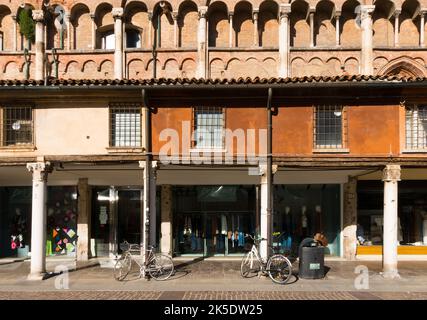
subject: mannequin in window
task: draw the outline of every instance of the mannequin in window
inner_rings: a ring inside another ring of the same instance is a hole
[[[307,208],[306,206],[302,206],[301,213],[301,221],[302,237],[304,238],[308,236],[308,222],[307,215],[306,210],[307,212]]]
[[[291,249],[292,243],[292,234],[293,230],[292,221],[292,217],[291,210],[289,206],[285,206],[285,213],[283,219],[283,231],[284,233],[282,237],[282,247],[283,247],[287,250]]]

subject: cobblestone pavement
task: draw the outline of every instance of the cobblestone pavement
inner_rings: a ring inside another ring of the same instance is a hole
[[[374,292],[279,292],[275,291],[271,292],[267,292],[223,291],[153,291],[66,291],[58,291],[10,292],[0,292],[0,300],[54,300],[58,301],[71,300],[261,300],[345,300],[427,300],[427,293],[396,293]]]
[[[29,261],[0,265],[0,299],[74,299],[103,300],[113,299],[186,300],[248,300],[307,300],[311,299],[334,300],[361,300],[392,299],[407,300],[420,299],[427,300],[427,262],[399,262],[399,270],[401,278],[393,280],[384,279],[381,275],[381,262],[363,261],[348,262],[342,261],[326,261],[326,276],[322,279],[312,280],[298,278],[298,266],[295,262],[294,275],[286,286],[275,284],[267,277],[244,279],[240,276],[240,260],[222,261],[197,259],[190,261],[175,261],[176,273],[167,281],[159,281],[138,279],[138,270],[134,270],[124,282],[114,281],[111,266],[101,261],[93,260],[86,264],[77,264],[73,261],[48,260],[47,269],[51,274],[46,280],[33,282],[27,280],[29,269]],[[363,264],[369,271],[369,290],[356,290],[355,281],[359,274],[355,274],[355,268]],[[63,275],[67,277],[70,290],[55,290]],[[58,273],[58,268],[63,270],[68,268],[69,272],[64,275]]]

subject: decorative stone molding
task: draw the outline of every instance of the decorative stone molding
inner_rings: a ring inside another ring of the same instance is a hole
[[[53,171],[53,166],[48,162],[36,162],[34,163],[28,163],[27,166],[27,170],[33,174],[33,181],[47,181],[47,175]]]
[[[229,18],[234,16],[234,11],[229,11],[228,14]]]
[[[207,16],[208,7],[206,6],[201,6],[198,11],[199,19],[205,19]]]
[[[123,17],[124,13],[124,9],[120,7],[117,7],[112,9],[112,15],[114,19],[121,19]]]
[[[289,4],[281,4],[279,10],[279,19],[283,18],[287,18],[291,12],[291,5]]]
[[[388,165],[384,168],[383,172],[383,176],[382,181],[387,182],[392,182],[401,181],[401,169],[400,165]]]
[[[363,20],[367,18],[371,18],[371,16],[375,9],[375,5],[362,5],[360,6],[361,20]]]
[[[44,14],[43,10],[33,10],[32,13],[33,20],[38,23],[44,21]]]

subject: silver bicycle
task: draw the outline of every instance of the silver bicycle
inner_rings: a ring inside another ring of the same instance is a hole
[[[263,274],[268,274],[272,281],[279,284],[284,284],[288,282],[291,277],[292,273],[292,265],[288,258],[281,254],[274,254],[270,256],[267,260],[263,259],[260,255],[257,247],[261,241],[265,241],[268,239],[256,239],[250,235],[246,235],[253,240],[253,244],[251,250],[245,254],[242,260],[241,265],[241,276],[246,278],[250,276],[251,273],[259,276]],[[270,248],[274,250],[271,246]]]
[[[125,241],[120,246],[123,252],[119,259],[117,261],[114,267],[114,278],[118,281],[123,281],[127,276],[132,268],[133,261],[139,266],[139,278],[140,278],[147,274],[156,280],[166,280],[173,274],[174,268],[172,258],[166,255],[157,253],[154,252],[154,246],[148,246],[148,249],[146,250],[147,256],[146,264],[144,265],[141,260],[136,258],[135,256],[140,254],[140,246],[137,244],[130,244]]]

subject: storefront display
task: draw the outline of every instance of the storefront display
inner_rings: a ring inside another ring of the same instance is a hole
[[[313,237],[318,233],[324,234],[329,242],[326,254],[336,255],[340,254],[340,185],[277,185],[274,187],[273,222],[273,238],[274,246],[279,247],[280,252],[297,254],[298,246],[304,238]]]
[[[427,245],[427,227],[425,222],[427,218],[427,187],[424,181],[411,181],[408,180],[399,182],[398,189],[398,244],[402,246],[423,246]],[[383,183],[380,181],[358,181],[358,229],[359,245],[363,246],[376,245],[382,246],[383,242]]]
[[[220,255],[243,254],[246,241],[245,234],[255,234],[255,187],[251,186],[196,186],[192,187],[174,187],[174,201],[175,205],[174,216],[174,247],[177,254],[201,255],[205,256],[214,255]]]

